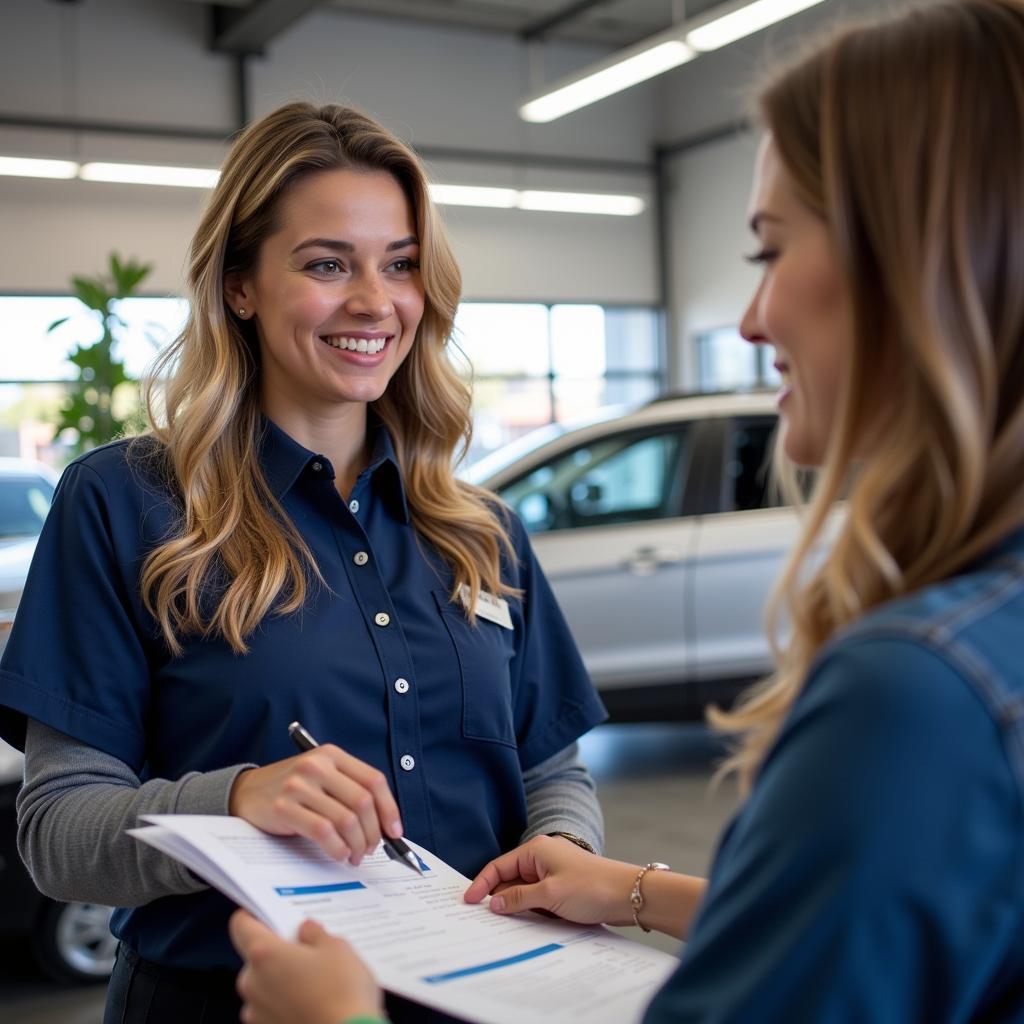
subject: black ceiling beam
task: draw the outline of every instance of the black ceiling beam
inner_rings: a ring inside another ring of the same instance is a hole
[[[607,0],[576,0],[561,9],[524,27],[519,33],[522,40],[528,42],[542,38],[555,28],[575,19],[587,11],[609,1]]]
[[[262,55],[266,44],[314,8],[322,5],[325,0],[255,0],[246,7],[231,7],[220,4],[210,4],[212,27],[211,48],[215,51],[249,55]]]

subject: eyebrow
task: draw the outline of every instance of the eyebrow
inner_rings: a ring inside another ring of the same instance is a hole
[[[302,242],[292,250],[292,255],[308,248],[324,248],[332,251],[349,253],[354,252],[356,248],[354,244],[345,240],[324,238],[312,238]],[[390,252],[418,245],[418,239],[413,234],[404,238],[392,242],[387,245],[385,251]]]
[[[766,221],[781,223],[782,218],[764,211],[757,211],[749,218],[749,227],[752,232],[756,234],[761,224]]]

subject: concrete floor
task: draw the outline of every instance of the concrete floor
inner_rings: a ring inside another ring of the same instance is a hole
[[[598,781],[606,821],[607,853],[610,857],[640,863],[661,859],[682,872],[705,874],[717,837],[737,806],[733,788],[726,784],[711,792],[708,785],[719,751],[700,726],[672,724],[603,726],[582,740],[583,755]],[[0,943],[0,1019],[6,1024],[102,1024],[103,987],[59,991],[46,982],[35,968],[23,942]],[[674,953],[679,943],[662,935],[644,935],[633,928],[624,930],[634,938]]]

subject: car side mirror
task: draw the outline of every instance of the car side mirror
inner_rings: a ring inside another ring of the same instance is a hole
[[[580,481],[571,488],[570,495],[570,506],[573,513],[580,516],[591,516],[598,512],[604,497],[604,488],[598,483],[590,481]]]
[[[522,520],[528,532],[542,532],[552,529],[554,525],[555,513],[552,503],[548,495],[543,492],[533,492],[523,497],[516,505],[516,511]]]

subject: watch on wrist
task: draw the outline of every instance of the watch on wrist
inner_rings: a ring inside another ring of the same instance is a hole
[[[639,915],[645,903],[641,888],[641,883],[645,875],[650,871],[667,871],[672,869],[667,864],[659,862],[650,862],[640,869],[636,877],[629,897],[629,901],[632,909],[633,923],[647,934],[652,930],[639,921]]]
[[[596,855],[597,852],[592,845],[580,837],[574,834],[562,831],[555,831],[547,835],[554,837],[560,837],[565,839],[588,852]]]

